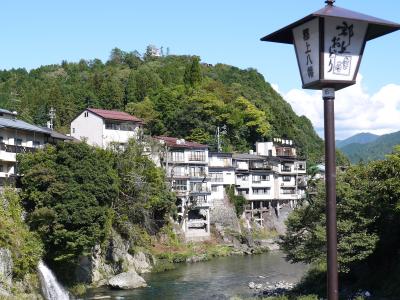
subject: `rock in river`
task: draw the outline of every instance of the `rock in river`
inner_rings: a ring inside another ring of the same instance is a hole
[[[109,285],[113,288],[122,289],[133,289],[141,287],[146,287],[147,285],[144,279],[135,272],[125,272],[117,275],[108,280]]]

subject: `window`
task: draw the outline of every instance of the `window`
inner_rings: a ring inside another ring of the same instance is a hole
[[[283,181],[287,182],[291,181],[291,176],[283,176],[282,180],[283,178]]]
[[[40,141],[33,141],[33,147],[36,148],[40,147],[41,144]]]
[[[295,194],[296,192],[294,188],[281,188],[281,194]]]
[[[190,185],[190,191],[193,192],[207,192],[207,185],[202,183],[203,182],[191,182]]]
[[[210,173],[212,183],[213,182],[223,182],[223,173]]]
[[[4,141],[3,136],[0,136],[0,143],[4,143]]]
[[[205,152],[203,151],[191,151],[189,159],[191,161],[205,161]]]
[[[19,138],[15,140],[15,145],[20,146],[22,145],[22,139],[19,139]]]
[[[75,133],[75,128],[72,128],[72,133]]]
[[[174,162],[183,162],[184,160],[184,152],[180,151],[173,151],[175,152],[170,152],[169,155],[169,159]]]
[[[4,172],[4,170],[3,165],[0,165],[0,172]]]
[[[249,190],[247,189],[239,189],[237,190],[239,195],[248,195],[249,194]]]
[[[253,193],[253,194],[266,195],[270,194],[270,188],[254,188],[252,189]]]
[[[218,192],[218,187],[216,184],[214,187],[214,184],[211,188],[211,191],[214,192]]]
[[[223,165],[224,167],[228,167],[232,166],[232,163],[230,158],[223,158]]]
[[[237,178],[239,180],[244,181],[248,181],[248,175],[238,175]]]
[[[185,167],[183,166],[169,166],[169,173],[168,171],[169,176],[174,177],[187,176],[187,173],[185,171]]]
[[[185,180],[175,180],[173,184],[173,189],[179,191],[186,191],[187,189],[187,181]]]
[[[252,182],[255,183],[260,183],[262,181],[269,181],[271,176],[263,174],[265,175],[253,175],[252,178]]]
[[[205,177],[205,169],[204,167],[192,166],[190,168],[190,176],[193,177]]]
[[[299,163],[298,166],[298,170],[305,170],[305,165],[303,163]]]
[[[88,112],[85,112],[84,115],[84,117],[88,117]]]
[[[281,167],[281,171],[288,172],[292,171],[291,170],[291,166],[289,165],[282,165]]]

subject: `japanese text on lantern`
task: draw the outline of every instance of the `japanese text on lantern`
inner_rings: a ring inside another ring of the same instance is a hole
[[[311,51],[311,46],[309,42],[310,36],[310,32],[309,28],[304,28],[302,34],[303,32],[303,41],[305,42],[306,50],[305,52],[306,58],[307,74],[309,78],[313,78],[314,76],[313,61],[312,63],[311,55],[312,49]]]
[[[347,49],[351,44],[352,38],[354,35],[353,29],[354,25],[350,24],[346,21],[343,21],[341,25],[336,26],[336,35],[332,38],[330,47],[329,48],[329,67],[328,72],[332,72],[333,74],[340,75],[349,76],[350,74],[352,57]]]

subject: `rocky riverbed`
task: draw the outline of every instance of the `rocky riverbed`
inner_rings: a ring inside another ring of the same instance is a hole
[[[284,281],[280,281],[269,283],[271,282],[268,282],[256,283],[252,281],[248,283],[248,285],[249,289],[253,289],[258,291],[255,293],[255,296],[277,296],[284,295],[295,287],[295,283]],[[262,277],[264,276],[259,276]]]

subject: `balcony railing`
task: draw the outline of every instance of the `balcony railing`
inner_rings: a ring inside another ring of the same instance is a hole
[[[259,169],[266,170],[270,170],[272,169],[272,165],[268,163],[264,162],[264,163],[259,162],[257,163],[250,163],[250,169],[261,170]]]
[[[210,191],[210,189],[209,188],[205,186],[203,187],[195,186],[191,186],[189,191],[191,192],[189,193],[209,193]]]
[[[202,178],[207,177],[207,173],[203,172],[191,172],[189,173],[190,177]]]
[[[42,147],[33,148],[35,147],[30,147],[19,145],[11,145],[3,143],[0,143],[0,150],[5,151],[11,153],[27,153],[27,152],[31,153]]]
[[[206,161],[206,156],[204,155],[190,155],[189,157],[189,161],[204,162]]]

